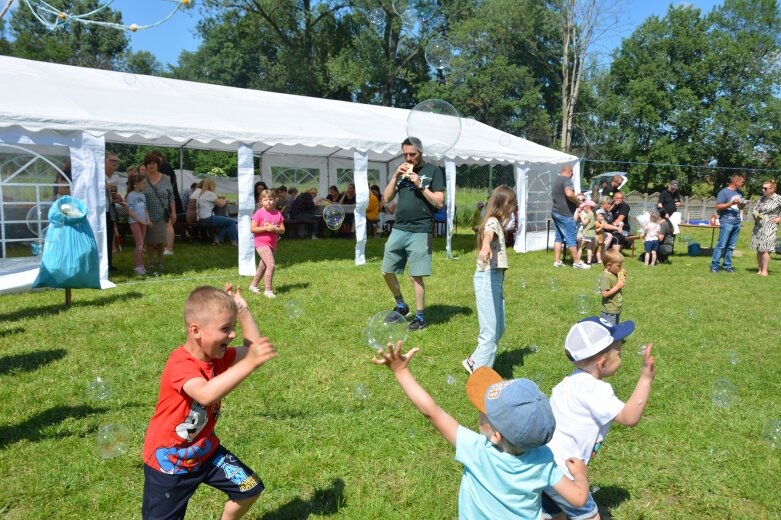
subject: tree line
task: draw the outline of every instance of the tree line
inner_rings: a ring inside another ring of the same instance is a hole
[[[389,0],[205,0],[198,5],[202,16],[196,28],[202,44],[194,51],[182,51],[176,64],[164,68],[150,52],[131,52],[128,34],[108,27],[70,23],[52,32],[41,25],[22,2],[0,24],[0,53],[24,58],[240,87],[407,108],[425,99],[440,98],[450,102],[462,115],[544,145],[561,149],[585,159],[584,177],[612,170],[627,171],[633,189],[648,192],[663,189],[669,179],[678,178],[684,195],[719,190],[734,169],[749,170],[750,186],[781,171],[781,13],[777,0],[726,0],[708,13],[684,4],[669,6],[664,16],[647,18],[612,53],[609,63],[594,59],[594,44],[611,30],[621,15],[617,0],[439,0],[431,18],[413,19],[414,25],[404,24]],[[218,165],[235,174],[235,162],[226,164],[225,155],[187,150],[185,167],[205,172]],[[446,38],[454,50],[449,66],[438,69],[426,61],[426,46],[435,38]],[[98,0],[50,0],[50,4],[77,13],[97,8]],[[121,12],[103,9],[98,16],[121,24]],[[384,11],[384,22],[376,23],[376,9]],[[166,39],[165,24],[153,29]],[[434,1],[410,0],[409,5]],[[178,163],[178,151],[170,157]]]

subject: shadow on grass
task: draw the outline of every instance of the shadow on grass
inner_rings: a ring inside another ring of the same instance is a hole
[[[68,352],[63,349],[53,349],[0,357],[0,375],[21,371],[26,372],[31,372],[45,365],[63,358]]]
[[[284,284],[279,286],[274,289],[275,293],[283,294],[299,289],[306,289],[311,285],[307,282],[300,282],[302,283]]]
[[[263,520],[280,520],[303,519],[309,518],[312,515],[331,515],[339,512],[340,509],[346,507],[344,492],[344,482],[340,477],[332,480],[329,487],[325,488],[317,488],[309,499],[305,500],[301,498],[297,497],[273,511],[265,513],[260,519]]]
[[[46,429],[69,418],[80,418],[88,416],[105,410],[101,408],[95,408],[88,406],[81,405],[79,406],[59,406],[51,408],[27,419],[18,425],[0,426],[0,449],[19,440],[26,439],[34,442],[51,436],[42,432]]]
[[[7,328],[9,329],[0,330],[0,338],[1,338],[15,334],[23,333],[26,329],[22,327],[16,326],[15,327]]]
[[[473,312],[472,307],[435,304],[436,305],[426,306],[426,319],[430,325],[446,323],[456,316],[461,315],[470,316]]]
[[[0,322],[5,321],[13,321],[31,317],[37,317],[57,314],[70,310],[64,303],[64,295],[63,297],[63,303],[21,309],[8,313],[0,314]],[[142,292],[129,292],[122,294],[118,294],[102,297],[87,301],[79,301],[77,293],[74,293],[73,302],[71,308],[82,307],[101,307],[115,303],[120,302],[143,298]]]
[[[499,353],[496,358],[494,364],[494,370],[498,373],[505,379],[509,379],[513,378],[513,371],[516,366],[523,366],[525,363],[525,357],[536,352],[527,346],[520,349],[505,350]]]
[[[600,514],[604,520],[608,520],[612,518],[610,513],[612,509],[616,508],[626,501],[630,499],[630,495],[628,491],[623,488],[612,486],[607,486],[601,488],[593,494],[594,498],[598,505]]]

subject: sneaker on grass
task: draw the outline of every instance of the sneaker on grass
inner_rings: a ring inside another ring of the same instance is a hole
[[[399,304],[398,304],[394,307],[393,312],[396,312],[403,316],[407,316],[409,313],[409,308],[407,304],[403,303]]]
[[[415,317],[409,326],[409,331],[415,331],[423,329],[427,327],[427,322],[417,317]]]

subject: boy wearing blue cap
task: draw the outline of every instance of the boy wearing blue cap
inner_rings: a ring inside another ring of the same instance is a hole
[[[621,348],[624,341],[635,329],[634,322],[628,321],[614,325],[601,318],[589,317],[572,326],[565,340],[565,353],[577,368],[553,388],[550,402],[556,421],[556,430],[548,445],[561,469],[566,472],[568,468],[564,463],[569,457],[576,457],[587,463],[596,454],[614,422],[631,427],[638,423],[646,406],[655,374],[655,361],[651,354],[652,344],[647,344],[643,349],[643,363],[639,380],[629,400],[625,403],[616,397],[610,384],[602,380],[617,373],[621,363]],[[597,506],[590,493],[584,506],[578,506],[570,502],[554,488],[546,488],[542,500],[546,519],[563,520],[568,517],[572,520],[600,520]]]
[[[432,397],[422,388],[408,369],[409,362],[419,349],[415,347],[405,354],[400,353],[402,342],[393,347],[389,345],[387,351],[379,351],[372,362],[388,366],[407,396],[418,409],[456,449],[456,460],[464,466],[459,493],[459,518],[471,520],[521,519],[538,520],[541,514],[541,491],[548,486],[574,503],[584,504],[588,493],[587,471],[583,461],[573,458],[566,461],[566,466],[574,480],[566,479],[554,461],[552,453],[545,445],[550,439],[555,428],[555,421],[547,398],[534,383],[526,379],[504,380],[491,368],[484,366],[478,368],[470,376],[467,383],[467,396],[481,413],[479,427],[481,435],[461,426],[455,419],[438,407]]]

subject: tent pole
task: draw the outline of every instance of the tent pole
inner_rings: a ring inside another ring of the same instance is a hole
[[[491,193],[493,190],[493,164],[489,164],[489,188],[488,192]]]

